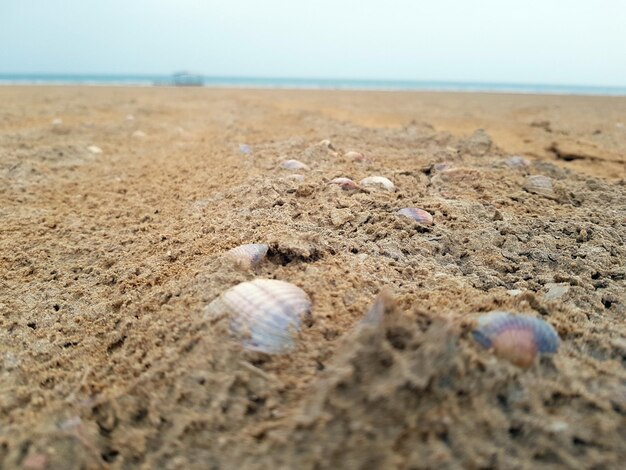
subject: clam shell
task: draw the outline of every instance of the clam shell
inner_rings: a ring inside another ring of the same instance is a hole
[[[281,168],[289,170],[304,170],[308,171],[310,168],[305,164],[299,161],[294,159],[284,161],[281,165]]]
[[[370,176],[372,177],[367,177],[361,180],[360,184],[364,186],[380,186],[389,191],[395,191],[395,185],[388,178],[380,176]]]
[[[546,197],[554,200],[555,196],[552,179],[548,177],[541,175],[533,175],[527,177],[524,183],[523,188],[528,192]]]
[[[297,286],[284,281],[264,279],[257,279],[252,281],[239,284],[226,291],[208,305],[207,310],[208,316],[214,318],[224,316],[229,316],[229,331],[242,345],[247,350],[263,352],[269,354],[278,354],[287,352],[294,348],[296,337],[300,329],[303,318],[311,313],[311,301],[307,294]]]
[[[495,355],[523,368],[527,368],[532,365],[536,356],[540,354],[551,354],[557,352],[559,345],[559,336],[551,325],[540,319],[530,316],[514,314],[508,312],[494,311],[480,317],[476,328],[472,333],[475,340],[482,346],[493,350]]]
[[[358,184],[352,180],[348,178],[343,177],[333,178],[329,183],[330,184],[338,185],[341,189],[346,190],[351,190],[356,189],[358,188]]]
[[[261,263],[265,257],[269,248],[268,244],[246,244],[235,247],[227,252],[227,256],[232,259],[241,267],[245,269],[249,269],[254,267]]]
[[[397,211],[396,214],[411,218],[412,219],[421,224],[428,225],[433,225],[433,216],[425,210],[418,208],[411,207],[409,208],[404,208]]]

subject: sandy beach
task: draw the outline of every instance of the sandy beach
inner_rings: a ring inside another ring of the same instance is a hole
[[[221,469],[621,468],[626,456],[626,97],[604,97],[447,93],[103,87],[4,87],[0,96],[0,467],[32,469],[112,468]],[[233,285],[258,278],[285,280],[305,290],[314,306],[291,354],[273,355],[247,351],[229,333],[228,324],[207,317],[206,306]],[[540,317],[555,328],[561,342],[557,354],[539,358],[528,369],[518,368],[478,345],[471,334],[479,316],[496,309]],[[223,256],[228,249],[247,243],[268,243],[267,257],[255,268],[243,269]],[[391,179],[395,191],[368,185],[347,192],[328,181],[343,176],[358,182],[372,175]],[[383,288],[388,294],[381,323],[366,329],[356,327]],[[416,206],[433,215],[433,225],[422,225],[395,212]],[[549,193],[531,189],[528,178],[539,174],[550,179]],[[286,159],[303,161],[309,170],[281,169]],[[363,153],[362,159],[345,156],[349,151]]]

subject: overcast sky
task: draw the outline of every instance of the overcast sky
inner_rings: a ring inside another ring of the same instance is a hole
[[[392,79],[626,86],[626,0],[222,0],[0,0],[0,73],[60,73],[167,74],[182,69],[215,76]]]

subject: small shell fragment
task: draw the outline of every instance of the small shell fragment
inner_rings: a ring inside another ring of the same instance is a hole
[[[525,158],[521,156],[517,155],[508,158],[504,161],[505,165],[511,168],[524,168],[528,166],[529,166],[529,161]]]
[[[538,354],[552,354],[557,352],[559,345],[559,339],[558,335],[552,326],[544,321],[535,317],[500,311],[494,311],[479,317],[477,327],[472,333],[475,340],[482,346],[493,350],[495,355],[512,363],[521,368],[527,368],[531,366]]]
[[[138,139],[144,138],[147,136],[146,133],[140,130],[136,130],[130,135],[134,138],[140,138]]]
[[[527,192],[539,195],[550,199],[554,199],[556,198],[553,186],[553,183],[551,178],[541,175],[533,175],[527,177],[524,183],[523,187]]]
[[[281,165],[281,168],[289,170],[303,170],[308,171],[310,168],[305,164],[299,161],[294,159],[284,161]]]
[[[343,177],[339,177],[332,180],[327,184],[331,184],[338,185],[341,189],[346,190],[353,190],[358,188],[358,184],[352,180],[348,178]]]
[[[101,148],[97,146],[93,145],[87,147],[87,150],[93,154],[102,154],[103,152]]]
[[[329,139],[324,139],[317,144],[324,147],[325,147],[331,150],[336,150],[332,143]]]
[[[366,156],[362,153],[357,151],[351,151],[345,152],[343,156],[351,160],[358,161],[364,161],[366,160]]]
[[[227,256],[233,260],[240,267],[244,269],[249,269],[255,267],[263,261],[268,251],[269,247],[267,244],[246,244],[235,247],[227,252]]]
[[[243,347],[248,350],[274,354],[284,353],[294,348],[296,337],[300,330],[303,317],[310,315],[311,309],[311,302],[309,296],[299,287],[284,281],[265,279],[256,279],[249,282],[243,282],[231,288],[210,303],[207,308],[207,313],[210,318],[219,318],[225,316],[229,318],[229,330],[232,336],[240,341]]]
[[[250,146],[246,144],[239,144],[239,152],[246,155],[250,155],[252,152],[252,150]]]
[[[360,184],[364,186],[380,186],[389,191],[395,191],[395,185],[388,178],[380,176],[370,176],[372,177],[367,177],[361,180]]]
[[[433,216],[425,210],[418,208],[412,207],[410,208],[404,208],[397,211],[396,214],[411,218],[417,222],[424,225],[433,225]]]

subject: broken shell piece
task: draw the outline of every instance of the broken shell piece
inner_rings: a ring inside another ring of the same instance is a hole
[[[51,124],[54,126],[58,126],[63,124],[63,120],[59,118],[54,118],[53,120],[52,118]]]
[[[352,180],[348,178],[343,177],[339,177],[332,180],[327,184],[331,184],[338,185],[341,189],[346,190],[353,190],[358,188],[358,184]]]
[[[310,168],[305,164],[299,161],[294,159],[284,161],[281,165],[281,168],[289,170],[303,170],[308,171]]]
[[[140,130],[136,130],[130,135],[134,138],[144,138],[147,136],[146,133]]]
[[[411,218],[412,219],[421,224],[428,225],[433,225],[433,219],[432,215],[423,209],[411,207],[412,208],[403,208],[396,212],[396,214]]]
[[[227,252],[228,257],[234,260],[236,264],[242,268],[247,269],[253,268],[259,264],[264,260],[269,248],[268,244],[246,244],[235,247]]]
[[[555,194],[552,179],[548,177],[541,175],[533,175],[526,178],[523,187],[526,191],[531,193],[546,197],[546,198],[555,199]]]
[[[86,148],[93,154],[102,154],[103,151],[102,150],[100,147],[93,145],[89,146]]]
[[[326,147],[331,150],[336,150],[332,143],[329,139],[325,139],[321,141],[320,141],[318,145]]]
[[[537,354],[551,354],[557,352],[559,345],[559,337],[553,327],[544,321],[534,317],[509,313],[501,311],[494,311],[482,316],[478,320],[477,328],[473,332],[473,337],[483,347],[492,349],[495,355],[510,362],[519,367],[526,368],[531,367]]]
[[[226,291],[208,305],[207,312],[210,317],[217,318],[224,316],[229,316],[229,330],[232,335],[239,340],[245,349],[272,354],[284,353],[294,348],[296,337],[300,330],[303,317],[310,315],[311,307],[311,301],[307,294],[297,286],[284,281],[264,279],[257,279],[252,281],[239,284]]]
[[[345,153],[344,152],[344,157],[355,161],[365,161],[366,157],[363,153],[355,151],[349,151]]]
[[[395,191],[395,185],[388,179],[384,177],[380,176],[370,176],[372,177],[367,177],[361,180],[360,184],[364,186],[380,186],[389,191]]]
[[[252,150],[250,146],[246,144],[239,144],[239,149],[240,153],[242,153],[246,155],[248,155],[252,153]]]

